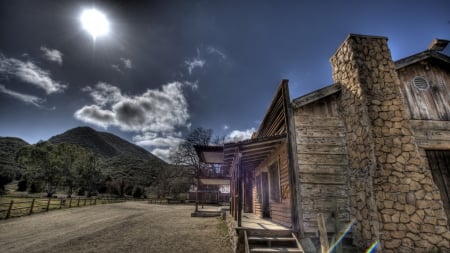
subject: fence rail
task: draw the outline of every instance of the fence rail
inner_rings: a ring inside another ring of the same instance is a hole
[[[18,217],[26,215],[30,215],[34,213],[47,212],[55,209],[72,208],[92,205],[113,203],[122,202],[126,199],[116,198],[48,198],[33,198],[30,200],[24,200],[20,198],[12,197],[2,197],[0,203],[0,219],[6,219],[14,217]]]

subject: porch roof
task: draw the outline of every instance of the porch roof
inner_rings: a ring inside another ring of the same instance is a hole
[[[223,166],[230,169],[234,161],[236,161],[237,156],[240,156],[240,165],[243,170],[251,169],[256,167],[270,155],[278,146],[281,143],[286,139],[287,134],[283,134],[279,135],[252,139],[234,143],[228,143],[224,144],[223,151]]]
[[[214,164],[222,164],[224,161],[224,152],[223,154],[224,149],[223,146],[213,146],[195,145],[194,147],[200,160],[200,162]]]

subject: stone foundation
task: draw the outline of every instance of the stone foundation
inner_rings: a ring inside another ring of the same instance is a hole
[[[340,109],[345,126],[349,160],[349,195],[351,216],[358,220],[353,230],[354,242],[359,247],[366,248],[376,241],[380,241],[382,252],[427,252],[439,249],[450,249],[450,234],[447,224],[447,219],[438,189],[434,183],[430,171],[426,169],[420,156],[400,89],[400,83],[387,44],[387,38],[357,35],[350,35],[330,60],[333,68],[333,79],[342,86]]]

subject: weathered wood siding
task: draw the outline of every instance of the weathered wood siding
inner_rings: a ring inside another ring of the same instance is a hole
[[[280,188],[281,200],[280,202],[275,202],[271,198],[269,202],[270,208],[270,212],[272,221],[288,227],[292,227],[291,216],[291,201],[288,168],[288,162],[287,145],[283,142],[269,157],[256,168],[255,173],[255,183],[256,181],[256,176],[260,175],[262,171],[263,172],[268,172],[268,168],[274,163],[278,163],[279,165]],[[261,204],[258,200],[257,193],[256,184],[254,184],[253,189],[253,193],[254,213],[260,216],[262,215]]]
[[[414,133],[421,157],[425,161],[423,165],[430,171],[429,164],[426,154],[426,150],[450,150],[450,121],[443,121],[421,120],[411,120],[410,122],[413,129]]]
[[[402,85],[402,91],[406,99],[409,110],[410,111],[411,119],[418,120],[450,120],[450,73],[449,68],[432,61],[430,61],[413,64],[405,67],[398,70],[398,74]],[[422,77],[428,80],[430,87],[427,89],[423,90],[416,88],[413,84],[413,79],[416,77]]]
[[[337,95],[332,95],[294,110],[298,158],[299,168],[299,180],[302,203],[300,203],[303,214],[303,224],[305,233],[316,233],[317,229],[317,213],[323,213],[327,221],[327,230],[331,232],[335,231],[335,222],[332,218],[335,213],[340,223],[345,223],[349,221],[349,213],[347,175],[347,170],[348,162],[345,139],[345,131],[343,123],[338,114],[337,109]]]

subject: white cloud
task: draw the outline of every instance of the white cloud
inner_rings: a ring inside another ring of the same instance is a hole
[[[251,128],[243,131],[239,130],[234,130],[229,134],[225,137],[225,142],[236,142],[248,139],[250,139],[252,135],[255,131],[255,128]]]
[[[112,64],[111,67],[118,72],[122,74],[124,73],[124,70],[129,70],[133,68],[133,65],[131,59],[123,58],[125,57],[120,57],[120,63],[118,64]]]
[[[160,148],[156,148],[151,151],[152,154],[169,163],[171,162],[170,160],[170,156],[171,150],[169,149]]]
[[[224,125],[223,128],[224,130],[228,130],[229,128],[229,126],[228,125]]]
[[[161,155],[168,155],[168,150],[175,147],[181,141],[179,128],[186,128],[190,126],[189,119],[188,104],[184,92],[185,87],[195,87],[196,83],[189,83],[174,82],[163,85],[160,89],[149,89],[142,94],[133,96],[123,94],[119,88],[106,83],[99,83],[93,87],[84,87],[83,91],[88,92],[93,99],[95,104],[85,106],[75,112],[74,117],[78,120],[106,128],[110,126],[115,126],[125,131],[138,133],[132,139],[139,145],[149,147],[156,156],[155,150],[162,159],[166,159]]]
[[[8,89],[3,85],[0,84],[0,92],[4,93],[13,97],[14,98],[19,100],[28,104],[31,104],[37,107],[41,108],[43,103],[45,102],[45,99],[40,98],[36,96],[25,94],[13,91]]]
[[[132,69],[132,64],[131,59],[129,59],[121,57],[120,60],[121,60],[124,67],[128,69]]]
[[[203,68],[206,63],[206,60],[200,58],[200,51],[201,50],[197,49],[197,56],[194,58],[190,60],[186,60],[185,63],[186,67],[187,66],[189,74],[191,75],[193,70],[196,68]]]
[[[32,84],[41,89],[45,90],[47,94],[62,92],[63,90],[67,88],[67,85],[54,81],[50,76],[50,72],[44,70],[37,66],[31,61],[26,61],[26,62],[13,58],[6,58],[4,55],[0,54],[0,73],[2,73],[15,76],[21,80],[28,83]]]
[[[214,47],[210,46],[207,47],[207,52],[210,54],[217,54],[219,56],[224,60],[228,59],[227,58],[226,54],[221,51],[218,49]]]
[[[47,60],[59,63],[61,66],[63,62],[62,56],[64,55],[58,50],[54,49],[50,49],[46,47],[42,46],[40,48],[42,52],[43,50],[44,56]]]
[[[115,70],[120,73],[123,73],[120,67],[118,67],[120,66],[116,64],[112,64],[111,67]]]
[[[108,126],[113,125],[116,123],[115,118],[115,114],[112,112],[108,110],[104,110],[99,107],[100,106],[94,105],[88,105],[90,106],[85,106],[78,110],[74,113],[74,117],[79,120],[102,127],[106,129]]]
[[[202,59],[198,58],[195,58],[191,60],[186,60],[185,63],[188,69],[189,74],[192,74],[192,71],[196,68],[202,68],[206,63],[206,61]]]

